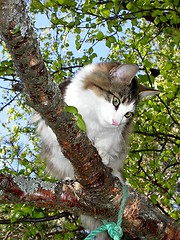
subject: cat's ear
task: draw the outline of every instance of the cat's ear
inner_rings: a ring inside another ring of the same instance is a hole
[[[139,95],[138,93],[140,100],[144,98],[149,96],[153,96],[160,93],[160,91],[155,89],[146,87],[140,84],[139,85]]]
[[[120,65],[112,69],[111,74],[114,77],[122,81],[126,81],[126,83],[130,84],[132,79],[133,79],[136,74],[137,73],[139,69],[137,65],[135,64],[124,64]]]

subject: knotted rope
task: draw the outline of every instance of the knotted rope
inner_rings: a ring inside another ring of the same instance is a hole
[[[117,223],[112,222],[108,223],[107,221],[103,221],[103,225],[92,231],[85,239],[86,240],[91,240],[99,233],[105,231],[107,231],[110,237],[115,240],[119,240],[121,239],[123,235],[123,231],[121,226],[122,224],[122,218],[126,201],[128,197],[128,187],[127,185],[123,185],[123,197],[121,202],[120,209],[118,214],[118,218]]]

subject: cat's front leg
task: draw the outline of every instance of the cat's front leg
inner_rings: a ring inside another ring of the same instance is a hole
[[[100,156],[102,160],[103,164],[105,164],[107,167],[109,165],[110,159],[110,155],[105,151],[103,151],[105,150],[100,148],[98,149],[97,149]]]
[[[101,145],[102,145],[101,142],[94,138],[95,139],[91,138],[90,137],[91,142],[95,147],[97,150],[102,160],[103,164],[108,165],[110,161],[110,157],[108,153]]]

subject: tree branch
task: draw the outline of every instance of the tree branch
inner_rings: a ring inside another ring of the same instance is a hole
[[[0,220],[0,225],[2,224],[15,224],[29,222],[34,223],[45,222],[55,220],[62,218],[65,218],[63,217],[67,218],[71,216],[71,214],[67,212],[62,212],[58,214],[57,214],[54,216],[49,216],[41,218],[24,218],[18,219],[14,222],[12,223],[12,221],[8,219]]]
[[[19,95],[19,93],[17,94],[7,103],[0,108],[0,111],[2,111],[14,101]]]
[[[115,220],[119,205],[119,204],[114,205],[114,208],[109,209],[109,206],[105,207],[101,205],[99,208],[94,208],[94,205],[88,205],[84,206],[84,202],[82,194],[82,190],[79,183],[75,182],[72,184],[64,184],[63,182],[53,183],[45,182],[39,179],[34,179],[16,176],[1,174],[0,177],[0,203],[9,203],[13,204],[18,203],[29,204],[35,206],[56,209],[70,210],[72,212],[76,214],[83,213],[95,215],[101,218],[109,218]],[[125,233],[131,236],[135,236],[141,239],[141,236],[146,236],[146,239],[153,239],[176,240],[180,239],[180,226],[170,218],[161,214],[157,208],[143,195],[137,192],[133,189],[129,187],[129,195],[124,212],[123,219],[123,228]]]

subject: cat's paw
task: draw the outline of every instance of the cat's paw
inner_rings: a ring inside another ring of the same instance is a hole
[[[60,181],[62,182],[62,183],[67,185],[71,185],[74,184],[75,180],[68,177],[66,177]]]
[[[98,152],[102,160],[103,164],[108,165],[110,161],[110,157],[109,154],[102,150],[98,150]]]
[[[109,165],[110,159],[109,155],[107,153],[106,155],[102,157],[102,160],[103,164],[108,165]]]

